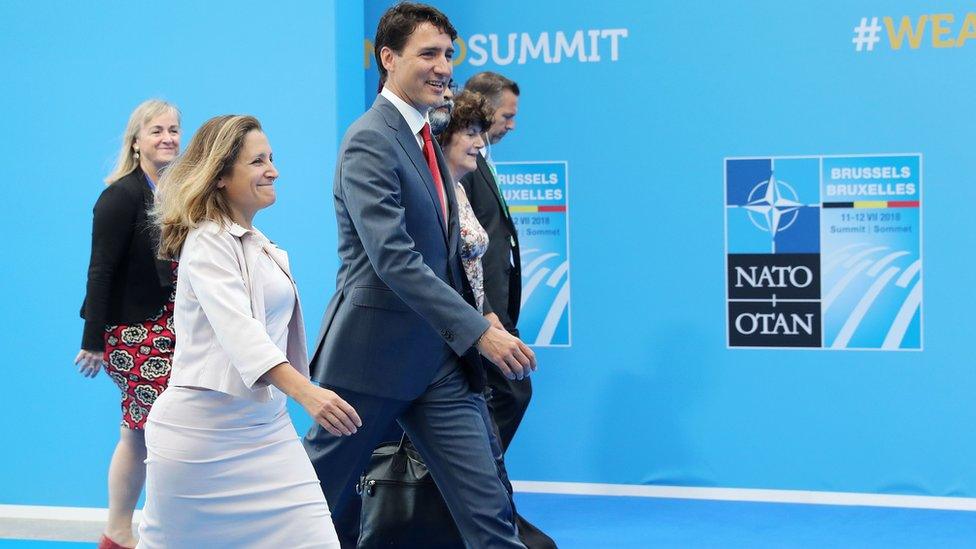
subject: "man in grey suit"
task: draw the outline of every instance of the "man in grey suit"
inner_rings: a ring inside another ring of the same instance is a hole
[[[344,547],[354,547],[358,533],[354,487],[375,446],[393,421],[398,421],[422,455],[449,508],[467,547],[523,547],[516,536],[512,507],[492,456],[492,436],[483,417],[485,376],[479,353],[511,378],[523,378],[536,368],[534,353],[517,338],[491,325],[473,306],[473,296],[460,263],[458,212],[450,176],[438,145],[431,140],[425,113],[440,103],[452,72],[454,29],[442,12],[424,4],[400,3],[386,11],[379,23],[374,41],[376,61],[386,85],[372,107],[349,128],[340,148],[334,190],[341,264],[337,277],[337,290],[328,307],[311,366],[314,380],[333,390],[357,410],[363,426],[341,438],[315,426],[306,434],[305,447],[316,469]]]

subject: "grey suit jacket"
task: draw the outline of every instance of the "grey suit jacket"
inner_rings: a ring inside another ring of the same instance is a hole
[[[338,231],[338,251],[341,263],[337,276],[336,291],[327,308],[311,364],[312,376],[319,383],[370,395],[412,401],[426,389],[438,367],[454,355],[458,356],[474,391],[484,388],[484,368],[473,345],[490,324],[478,313],[460,261],[457,204],[452,188],[446,187],[450,215],[447,225],[439,212],[439,197],[421,150],[403,117],[388,100],[379,95],[371,108],[348,129],[340,148],[333,188]],[[452,180],[438,145],[435,150],[445,186]]]

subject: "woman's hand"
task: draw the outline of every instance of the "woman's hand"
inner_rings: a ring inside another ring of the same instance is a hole
[[[506,330],[505,329],[499,318],[496,313],[488,313],[483,316],[489,321],[491,326],[495,327],[502,330]]]
[[[97,375],[104,363],[102,358],[103,353],[99,351],[94,351],[81,349],[75,359],[75,364],[79,366],[79,373],[88,378],[93,378]]]
[[[357,428],[362,426],[362,421],[353,407],[332,391],[309,383],[298,400],[314,420],[329,432],[336,436],[351,435],[357,433]]]
[[[333,391],[315,385],[288,363],[284,362],[272,368],[262,376],[267,381],[271,383],[302,405],[313,420],[335,436],[350,435],[356,433],[358,427],[362,427],[362,421],[353,407],[346,402]]]

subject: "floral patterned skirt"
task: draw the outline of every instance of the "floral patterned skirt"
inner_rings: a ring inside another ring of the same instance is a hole
[[[173,324],[175,290],[158,314],[140,323],[113,325],[105,326],[105,360],[107,373],[122,391],[122,426],[132,429],[143,429],[152,404],[168,385],[175,339]]]

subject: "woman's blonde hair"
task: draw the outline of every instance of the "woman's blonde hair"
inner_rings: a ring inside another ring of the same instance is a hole
[[[139,166],[139,160],[134,155],[134,148],[136,137],[144,125],[157,116],[170,112],[175,113],[179,122],[181,116],[180,111],[173,105],[160,99],[149,99],[136,107],[131,114],[122,137],[121,148],[114,169],[104,180],[106,184],[111,184],[126,176]]]
[[[252,131],[263,131],[260,122],[252,116],[242,115],[222,115],[210,119],[204,123],[194,136],[183,154],[170,164],[161,177],[158,186],[159,192],[151,215],[161,229],[159,256],[165,259],[178,259],[188,232],[202,221],[209,220],[224,224],[231,218],[231,212],[224,193],[217,188],[218,180],[223,176],[230,174],[243,146],[246,135]]]

